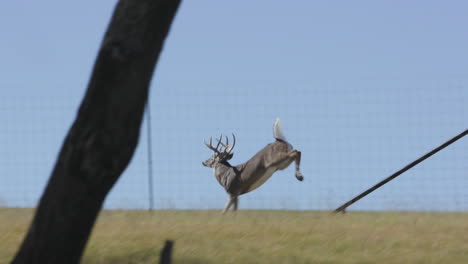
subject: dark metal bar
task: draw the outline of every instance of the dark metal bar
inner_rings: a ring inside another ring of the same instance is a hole
[[[400,175],[418,164],[451,144],[468,134],[468,129],[458,135],[421,157],[406,166],[385,179],[381,181],[375,185],[344,204],[334,210],[335,213],[344,212],[346,208],[369,194],[382,186]]]

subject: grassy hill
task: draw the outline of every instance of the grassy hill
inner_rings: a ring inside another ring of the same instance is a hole
[[[328,212],[305,211],[240,211],[235,215],[220,215],[220,211],[121,211],[102,211],[86,250],[83,263],[156,263],[165,239],[174,239],[175,243],[173,255],[174,263],[314,263],[327,264],[368,263],[393,264],[468,263],[468,213],[371,212],[352,212],[342,215],[333,215]],[[0,208],[0,263],[8,263],[13,256],[23,237],[33,213],[32,209],[18,209]]]

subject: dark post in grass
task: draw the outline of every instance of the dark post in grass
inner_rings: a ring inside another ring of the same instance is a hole
[[[468,130],[466,130],[461,133],[428,153],[414,161],[406,166],[385,179],[375,185],[344,204],[339,207],[334,211],[335,213],[342,212],[344,213],[346,208],[369,194],[382,186],[400,175],[418,164],[431,156],[441,150],[468,134]]]
[[[174,242],[171,240],[166,240],[164,247],[161,254],[160,261],[159,263],[162,264],[171,264],[172,262],[172,250]]]
[[[31,225],[27,234],[12,263],[79,263],[82,253],[105,197],[130,161],[137,145],[144,109],[147,99],[150,81],[163,44],[179,4],[181,0],[120,0],[117,5],[98,54],[87,90],[75,120],[65,139],[49,181],[41,198]]]

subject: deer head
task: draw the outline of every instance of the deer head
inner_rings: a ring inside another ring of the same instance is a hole
[[[210,143],[208,144],[204,142],[206,146],[214,152],[213,156],[212,156],[207,160],[201,163],[205,166],[208,167],[213,168],[220,162],[226,161],[230,160],[233,156],[233,155],[232,151],[235,145],[236,140],[234,134],[233,135],[233,145],[231,146],[230,147],[227,135],[225,138],[226,139],[226,143],[222,143],[222,134],[220,137],[216,146],[217,147],[212,147],[212,137],[210,137]]]

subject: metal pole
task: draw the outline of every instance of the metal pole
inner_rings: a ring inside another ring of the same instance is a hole
[[[152,211],[154,208],[153,201],[154,203],[153,182],[153,176],[152,155],[152,140],[151,119],[151,112],[150,103],[149,97],[146,105],[147,129],[147,142],[148,170],[148,183],[149,205],[149,211]]]
[[[382,186],[400,175],[418,164],[431,156],[441,150],[468,134],[468,129],[458,135],[421,157],[406,166],[385,179],[375,185],[344,204],[334,210],[335,213],[344,212],[346,208],[369,194]]]

